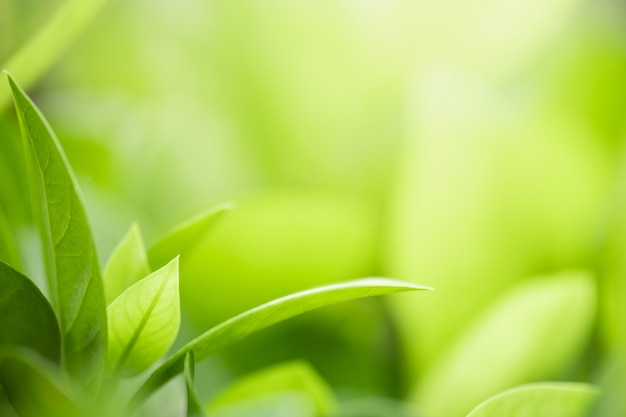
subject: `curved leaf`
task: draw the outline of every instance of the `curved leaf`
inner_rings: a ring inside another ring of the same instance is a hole
[[[0,382],[7,398],[20,417],[76,417],[89,415],[79,402],[77,396],[60,376],[52,365],[31,351],[14,348],[2,348],[0,352]]]
[[[133,224],[128,232],[122,240],[114,250],[103,272],[103,280],[107,305],[109,304],[123,292],[132,285],[148,275],[150,271],[148,264],[146,252],[140,230],[136,224]]]
[[[93,19],[108,0],[68,0],[48,22],[30,39],[28,43],[24,46],[2,66],[20,76],[24,85],[27,87],[34,83],[76,39],[84,29]],[[8,103],[11,97],[5,89],[0,89],[0,112]]]
[[[92,235],[76,181],[56,136],[39,110],[9,74],[9,80],[13,93],[26,152],[29,157],[30,178],[37,196],[34,213],[43,243],[53,307],[58,311],[63,340],[64,365],[70,373],[87,381],[95,380],[101,374],[106,344],[106,308],[98,260]]]
[[[194,362],[193,351],[188,351],[185,357],[184,373],[187,391],[187,417],[202,417],[205,415],[200,404],[194,383],[194,370],[195,364]]]
[[[599,393],[598,389],[588,384],[560,382],[546,382],[529,384],[513,388],[490,398],[475,408],[467,417],[497,417],[512,416],[535,417],[585,417]]]
[[[151,247],[148,252],[148,257],[151,267],[157,269],[164,265],[173,258],[183,253],[192,247],[204,234],[224,213],[233,209],[234,203],[228,202],[219,205],[195,217],[176,226],[167,234]]]
[[[184,366],[184,359],[187,352],[193,351],[197,362],[224,348],[244,338],[250,334],[274,324],[315,309],[349,300],[392,293],[416,290],[433,290],[425,286],[382,278],[367,278],[358,280],[324,286],[293,294],[270,302],[243,313],[209,330],[183,347],[174,354],[156,370],[140,388],[131,401],[129,408],[133,409],[141,403],[144,399],[170,379],[181,372]]]
[[[336,407],[336,401],[330,388],[326,383],[308,363],[300,361],[296,361],[278,365],[253,374],[238,381],[215,398],[208,406],[208,410],[219,415],[219,410],[224,407],[253,398],[282,392],[297,391],[301,392],[311,399],[318,415],[325,416],[334,412]]]
[[[466,413],[481,400],[513,386],[538,380],[553,379],[560,376],[582,350],[591,330],[595,309],[595,286],[589,274],[572,272],[559,275],[551,278],[543,277],[520,286],[504,297],[470,328],[446,354],[426,372],[415,393],[414,402],[428,415],[443,417],[455,417]],[[455,401],[449,400],[453,392]]]
[[[130,287],[114,300],[108,308],[109,324],[109,339],[107,357],[107,367],[115,372],[122,371],[122,374],[127,376],[143,372],[164,354],[175,340],[180,324],[180,313],[178,267],[178,257],[168,264]]]
[[[53,362],[60,363],[61,355],[61,339],[59,326],[55,315],[47,300],[33,282],[26,277],[0,261],[0,346],[15,345],[24,346],[32,349]]]

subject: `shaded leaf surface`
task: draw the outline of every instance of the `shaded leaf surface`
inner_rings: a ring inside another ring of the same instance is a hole
[[[205,416],[200,403],[198,395],[195,388],[194,379],[195,364],[193,356],[193,351],[189,351],[185,357],[184,371],[187,393],[187,417],[201,417]]]
[[[53,362],[60,363],[61,357],[61,341],[59,325],[52,309],[47,300],[33,282],[4,263],[0,262],[0,346],[15,345],[24,346],[32,349]]]
[[[58,310],[64,343],[64,364],[70,373],[85,380],[94,380],[102,370],[106,344],[106,309],[99,266],[92,235],[83,204],[77,190],[77,184],[57,138],[41,113],[14,80],[9,76],[26,151],[30,164],[30,178],[39,198],[35,203],[35,214],[42,239],[53,306]]]
[[[345,301],[372,296],[415,290],[432,290],[431,288],[415,284],[380,278],[368,278],[348,282],[324,286],[290,295],[270,302],[243,313],[209,330],[183,347],[173,355],[156,370],[140,388],[131,401],[130,408],[136,407],[141,400],[149,395],[173,377],[182,372],[184,365],[184,358],[188,351],[193,351],[197,362],[257,331],[284,320],[315,309]]]

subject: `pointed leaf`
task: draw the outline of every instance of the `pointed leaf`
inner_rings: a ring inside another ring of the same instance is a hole
[[[425,373],[415,393],[414,401],[426,414],[444,417],[454,417],[468,413],[479,401],[510,387],[529,382],[557,378],[581,353],[591,331],[595,309],[595,288],[592,278],[584,272],[570,272],[551,277],[543,277],[526,283],[515,289],[487,311],[458,341],[446,354]],[[450,400],[450,394],[454,392],[454,401]]]
[[[489,417],[512,416],[535,417],[585,417],[599,393],[597,389],[591,385],[580,383],[554,382],[546,382],[523,385],[506,391],[488,399],[473,410],[467,417]]]
[[[147,259],[146,252],[140,230],[136,224],[133,224],[128,232],[122,240],[114,250],[103,272],[103,279],[107,304],[109,304],[123,292],[132,285],[148,275],[150,272]]]
[[[35,214],[43,243],[53,307],[59,312],[64,348],[64,364],[70,373],[87,381],[94,381],[100,374],[104,360],[106,339],[106,309],[98,261],[92,234],[75,179],[57,138],[41,113],[14,80],[9,76],[27,155],[31,156],[30,177],[40,199],[36,203]]]
[[[228,202],[219,205],[197,216],[174,227],[170,232],[151,247],[148,252],[148,257],[151,267],[155,269],[164,265],[170,260],[176,256],[182,254],[193,247],[203,236],[206,232],[224,213],[233,209],[234,203]]]
[[[187,417],[202,417],[205,415],[203,411],[195,388],[194,379],[194,370],[195,364],[194,362],[193,351],[189,351],[185,356],[184,373],[187,391]]]
[[[433,290],[429,287],[382,278],[368,278],[343,283],[328,285],[297,293],[275,300],[243,313],[209,330],[180,349],[156,370],[140,388],[131,401],[130,408],[134,409],[146,397],[183,370],[185,354],[193,350],[196,361],[200,361],[220,350],[242,339],[255,332],[274,324],[315,309],[349,300],[392,293],[416,290]]]
[[[86,410],[80,406],[77,394],[67,384],[52,365],[32,351],[14,348],[2,348],[0,352],[0,382],[7,398],[20,417],[77,417],[87,415]]]
[[[109,340],[107,356],[107,367],[115,372],[121,371],[124,376],[134,375],[144,371],[163,355],[164,355],[174,341],[178,332],[180,324],[180,312],[178,268],[178,257],[168,264],[130,287],[114,300],[108,308],[109,326]]]
[[[258,397],[285,392],[298,391],[307,396],[312,402],[316,409],[316,414],[323,416],[333,413],[336,407],[336,401],[330,388],[326,383],[308,363],[300,361],[296,361],[278,365],[253,374],[238,381],[215,398],[209,405],[208,410],[217,414],[221,408]]]
[[[33,282],[4,263],[0,262],[0,347],[11,345],[25,346],[32,349],[53,362],[60,363],[61,353],[61,341],[59,325],[52,309],[47,300]]]

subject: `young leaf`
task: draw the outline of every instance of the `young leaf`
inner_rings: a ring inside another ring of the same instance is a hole
[[[35,214],[43,243],[53,307],[58,311],[63,340],[63,357],[64,365],[70,373],[86,381],[93,381],[100,375],[104,361],[106,342],[106,308],[99,266],[92,235],[75,179],[56,136],[39,110],[9,74],[9,79],[21,128],[26,153],[30,156],[30,178],[39,198],[36,203]]]
[[[0,346],[16,345],[28,347],[55,363],[60,363],[61,355],[61,339],[59,326],[55,315],[47,300],[33,282],[4,263],[0,261]]]
[[[310,399],[316,408],[316,415],[325,416],[335,412],[336,401],[330,388],[308,363],[300,361],[295,361],[265,369],[238,381],[232,386],[220,394],[210,403],[208,410],[219,415],[219,410],[230,405],[257,397],[289,391],[300,391]]]
[[[536,383],[519,386],[501,393],[490,398],[475,408],[467,417],[523,416],[528,417],[585,417],[598,395],[598,390],[591,385],[580,383],[554,382],[546,382],[544,383]]]
[[[98,13],[107,0],[70,0],[65,2],[53,17],[30,39],[28,43],[19,50],[1,66],[20,76],[26,88],[38,79],[71,44]],[[0,89],[0,112],[8,103],[10,96],[5,89]]]
[[[31,351],[23,349],[7,347],[0,350],[0,382],[7,398],[20,417],[77,417],[89,415],[84,408],[80,406],[75,393],[68,387],[52,365]]]
[[[119,296],[122,292],[141,279],[145,277],[150,273],[144,245],[140,230],[136,224],[133,224],[126,235],[114,250],[103,272],[103,278],[106,300],[108,305]]]
[[[219,205],[173,228],[170,232],[151,247],[148,252],[148,257],[151,267],[155,269],[159,268],[164,265],[174,257],[183,253],[192,247],[217,220],[226,212],[233,209],[234,203],[228,202]]]
[[[109,339],[107,357],[107,367],[114,372],[122,371],[122,375],[129,376],[142,372],[149,367],[166,352],[174,341],[178,332],[180,323],[180,312],[178,268],[178,257],[168,264],[130,287],[114,300],[108,308],[109,326]]]
[[[194,383],[194,369],[195,365],[193,355],[193,351],[189,351],[185,357],[184,370],[187,392],[187,417],[201,417],[205,416],[196,391]]]
[[[592,278],[586,273],[571,272],[531,281],[514,290],[486,312],[484,316],[475,323],[442,358],[426,372],[415,392],[414,401],[425,413],[442,417],[452,417],[465,414],[480,401],[509,387],[538,380],[553,379],[560,376],[581,351],[590,333],[595,309],[595,288]],[[454,401],[449,400],[454,394]]]
[[[197,362],[255,332],[274,324],[315,309],[345,301],[372,296],[415,290],[432,290],[431,288],[420,285],[381,278],[367,278],[348,282],[319,287],[280,298],[243,313],[209,330],[180,349],[153,372],[131,400],[129,408],[133,409],[141,403],[146,397],[183,370],[185,356],[189,351],[193,351]]]

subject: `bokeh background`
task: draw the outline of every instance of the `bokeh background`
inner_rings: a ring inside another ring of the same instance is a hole
[[[436,294],[408,294],[351,303],[309,314],[262,333],[203,365],[196,375],[206,399],[244,374],[288,360],[306,359],[333,388],[348,416],[403,416],[412,406],[428,417],[460,417],[490,395],[520,383],[546,379],[587,381],[606,386],[608,394],[596,414],[625,412],[618,392],[626,378],[616,365],[626,349],[626,5],[618,0],[447,0],[436,2],[413,0],[109,0],[0,0],[0,63],[25,84],[55,130],[79,179],[94,229],[102,265],[133,221],[139,224],[148,245],[180,221],[224,201],[236,201],[236,209],[222,217],[197,247],[182,255],[181,288],[187,336],[273,298],[321,284],[367,276],[389,276],[436,287]],[[23,247],[30,247],[20,163],[15,119],[5,83],[0,86],[0,193],[4,200],[1,212]],[[50,22],[73,7],[94,10],[66,40],[63,33],[71,19],[45,33],[36,59],[15,59]],[[33,275],[40,269],[6,246],[3,253]]]

